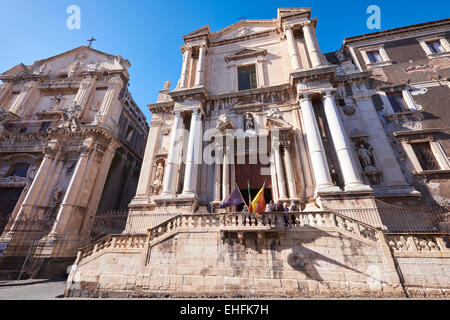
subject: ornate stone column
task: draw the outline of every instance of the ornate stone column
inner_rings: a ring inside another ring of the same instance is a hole
[[[293,26],[291,25],[287,25],[285,31],[287,40],[288,48],[292,69],[294,71],[296,71],[300,69],[300,60],[296,43],[293,33]]]
[[[310,154],[311,162],[313,169],[316,186],[316,191],[327,190],[339,190],[339,188],[335,187],[332,182],[329,170],[323,145],[321,138],[312,104],[308,94],[304,94],[300,101],[301,113],[302,111],[303,124],[305,128],[308,144],[308,149]]]
[[[180,110],[174,110],[174,118],[171,132],[171,136],[169,148],[169,152],[166,167],[164,176],[163,189],[161,197],[168,198],[175,198],[177,176],[179,165],[180,148],[183,146],[180,142],[180,137],[182,133],[183,121]]]
[[[287,200],[287,197],[285,183],[284,172],[281,160],[282,161],[280,153],[280,141],[277,139],[273,139],[272,144],[272,151],[274,154],[275,165],[276,169],[277,183],[279,194],[279,200],[284,201],[282,200]]]
[[[336,105],[335,100],[330,91],[327,91],[323,99],[324,108],[326,117],[330,131],[344,180],[346,191],[353,190],[362,190],[371,191],[371,189],[368,185],[364,185],[356,165],[348,138],[343,125]]]
[[[194,86],[200,86],[204,85],[204,75],[205,61],[206,49],[206,45],[203,44],[199,46],[199,56],[197,66],[195,82]]]
[[[397,189],[403,189],[400,191],[407,193],[417,193],[413,187],[409,186],[403,174],[385,131],[371,99],[371,94],[367,92],[356,93],[354,96],[363,125],[372,142],[372,146],[376,154],[382,155],[383,161],[379,161],[380,168],[383,173],[383,180],[388,185],[396,186]],[[357,90],[353,87],[354,92]]]
[[[183,61],[179,88],[181,89],[186,87],[186,82],[188,70],[188,67],[191,59],[192,49],[191,47],[185,47],[185,50],[183,56]]]
[[[313,27],[311,22],[309,22],[303,25],[303,31],[306,44],[311,63],[313,68],[317,67],[322,65],[322,57],[319,46],[318,46]]]
[[[284,161],[286,172],[287,181],[289,194],[289,198],[292,199],[296,199],[298,198],[296,190],[295,182],[295,178],[293,168],[291,154],[290,155],[291,149],[291,142],[289,141],[282,141],[282,146],[284,150]]]
[[[201,162],[202,156],[202,123],[201,118],[202,116],[200,107],[193,110],[191,120],[191,121],[186,161],[186,166],[182,196],[197,196],[198,167]]]

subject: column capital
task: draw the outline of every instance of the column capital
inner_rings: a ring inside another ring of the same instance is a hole
[[[307,92],[303,93],[298,93],[297,96],[298,96],[297,99],[299,103],[301,103],[305,101],[309,101],[310,103],[310,95],[313,93]]]
[[[325,90],[321,92],[321,95],[323,95],[323,99],[330,97],[332,97],[336,95],[337,90],[333,88],[334,89],[331,89]]]

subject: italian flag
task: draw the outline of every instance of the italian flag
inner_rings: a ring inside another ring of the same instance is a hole
[[[265,182],[262,188],[258,193],[251,203],[251,211],[257,215],[265,211],[266,202],[265,201],[264,194]]]

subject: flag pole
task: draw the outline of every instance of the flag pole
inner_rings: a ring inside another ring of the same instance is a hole
[[[235,183],[235,187],[237,188],[244,203],[244,204],[250,214],[250,212],[249,207],[247,205],[244,198],[243,197],[243,196],[240,190],[238,185]]]

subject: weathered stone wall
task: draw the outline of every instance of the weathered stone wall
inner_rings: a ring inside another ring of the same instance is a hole
[[[96,296],[201,297],[322,297],[403,296],[403,291],[387,248],[364,239],[360,239],[334,231],[314,228],[308,228],[302,231],[261,233],[245,232],[241,238],[234,232],[227,232],[223,238],[218,231],[208,231],[179,233],[160,242],[147,251],[147,246],[140,251],[136,249],[119,249],[88,258],[76,267],[69,278],[67,295],[73,296],[86,295]]]
[[[426,254],[422,253],[420,254],[397,254],[395,257],[399,267],[405,283],[405,287],[409,295],[418,297],[423,296],[431,297],[435,296],[440,297],[450,295],[450,255],[441,253],[432,253]]]

